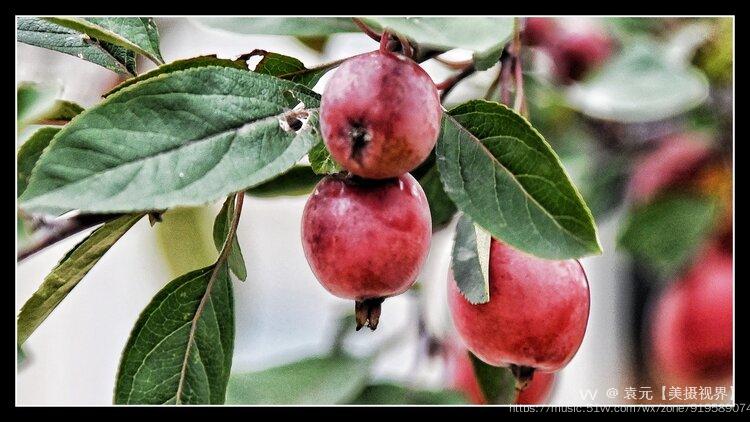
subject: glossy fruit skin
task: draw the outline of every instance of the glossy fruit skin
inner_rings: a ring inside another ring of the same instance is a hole
[[[474,373],[473,367],[466,350],[461,347],[454,347],[449,353],[448,365],[449,375],[449,386],[463,393],[472,404],[487,404]],[[514,403],[517,404],[543,404],[547,402],[551,394],[556,377],[554,373],[540,372],[535,372],[531,381],[529,381],[525,389],[518,394]]]
[[[683,133],[663,138],[655,149],[636,161],[628,188],[628,195],[631,200],[637,203],[644,203],[648,202],[660,193],[689,179],[711,156],[711,148],[708,140],[697,134],[689,133]]]
[[[327,85],[322,96],[320,122],[323,138],[328,149],[335,160],[352,173],[365,178],[378,179],[397,177],[414,169],[427,158],[439,135],[442,114],[438,92],[430,76],[416,63],[404,56],[395,53],[378,51],[355,57],[344,62],[333,75]]]
[[[554,373],[542,372],[535,372],[532,379],[528,384],[526,388],[519,393],[516,399],[515,403],[524,405],[543,404],[547,403],[553,389],[556,376]]]
[[[304,252],[313,272],[323,287],[335,296],[348,299],[361,300],[386,297],[403,293],[414,283],[428,255],[431,237],[431,217],[426,197],[419,183],[408,173],[398,178],[376,181],[360,181],[341,175],[327,176],[319,182],[308,200],[303,212],[301,233]]]
[[[653,364],[659,373],[680,381],[695,383],[703,381],[719,380],[730,375],[732,371],[733,338],[732,301],[733,279],[732,256],[723,251],[718,245],[710,245],[696,261],[693,267],[681,278],[671,283],[659,298],[652,314],[651,337]]]
[[[558,371],[572,359],[582,342],[587,325],[590,301],[588,282],[582,266],[575,260],[548,260],[531,256],[494,239],[491,243],[489,277],[490,302],[473,306],[460,292],[450,270],[448,280],[448,300],[454,324],[466,347],[482,360],[490,365],[507,367],[512,365],[550,372]]]

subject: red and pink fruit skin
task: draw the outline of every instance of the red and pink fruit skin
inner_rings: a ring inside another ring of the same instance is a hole
[[[651,344],[653,348],[654,368],[662,375],[673,380],[691,383],[720,380],[730,375],[732,371],[733,339],[732,302],[733,277],[732,257],[717,245],[711,245],[701,255],[690,270],[681,278],[671,283],[659,298],[652,316]]]
[[[426,197],[419,183],[408,173],[398,178],[379,181],[355,181],[342,175],[327,176],[318,183],[304,208],[302,220],[302,240],[304,252],[313,272],[324,288],[334,295],[342,298],[358,300],[393,296],[404,292],[414,283],[428,255],[431,237],[431,217]]]
[[[453,322],[466,347],[482,360],[490,365],[506,367],[512,365],[528,367],[547,372],[555,372],[562,368],[572,359],[582,342],[586,330],[590,303],[589,288],[585,273],[579,262],[575,260],[548,260],[532,256],[493,239],[490,251],[489,285],[490,299],[488,303],[473,305],[459,291],[450,270],[448,280],[448,300]]]
[[[322,96],[320,118],[321,130],[326,146],[335,160],[352,173],[365,178],[378,179],[397,177],[414,169],[426,159],[434,146],[440,131],[442,111],[437,90],[430,76],[417,64],[404,56],[394,53],[377,51],[352,58],[344,62],[333,75],[327,85]]]
[[[473,367],[466,350],[462,348],[454,347],[449,351],[449,361],[448,361],[450,381],[450,386],[455,389],[465,394],[468,400],[474,404],[487,404],[485,400],[478,382],[474,373]],[[540,372],[535,372],[531,381],[529,381],[525,389],[518,394],[514,403],[528,405],[543,404],[548,401],[552,391],[556,377],[554,373]]]
[[[711,148],[707,140],[698,134],[682,133],[662,139],[657,148],[650,152],[635,163],[634,172],[631,177],[628,188],[628,196],[634,203],[646,203],[665,190],[687,180],[696,169],[711,156]]]

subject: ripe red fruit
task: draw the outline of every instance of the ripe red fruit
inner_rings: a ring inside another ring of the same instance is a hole
[[[589,288],[585,273],[579,262],[575,260],[556,261],[539,258],[514,249],[504,243],[492,239],[490,253],[489,283],[490,299],[488,303],[475,305],[469,303],[459,290],[453,278],[453,272],[449,271],[448,290],[449,304],[454,324],[465,345],[478,357],[490,365],[509,367],[517,374],[527,374],[536,370],[554,372],[565,366],[576,353],[584,337],[589,313]]]
[[[710,158],[711,154],[710,144],[698,134],[684,133],[662,139],[657,148],[646,155],[635,163],[634,170],[629,183],[628,192],[629,197],[636,203],[645,203],[663,191],[684,182]]]
[[[375,179],[397,177],[412,170],[425,160],[434,146],[440,131],[441,107],[437,90],[430,76],[417,64],[405,56],[390,52],[377,51],[355,57],[344,62],[332,76],[323,93],[320,112],[322,133],[325,143],[334,159],[353,174],[363,177]]]
[[[356,177],[337,175],[327,176],[318,183],[304,208],[302,220],[302,241],[304,252],[313,272],[324,288],[336,296],[356,301],[358,329],[365,324],[374,330],[377,326],[381,303],[384,298],[402,293],[413,284],[428,254],[431,237],[431,218],[428,204],[421,185],[407,172],[398,178],[383,180],[363,180]]]
[[[465,349],[457,347],[452,347],[448,356],[449,382],[451,387],[464,393],[470,402],[476,404],[487,404],[485,400],[478,382],[475,376],[472,364]],[[514,402],[516,404],[543,404],[549,399],[555,380],[555,373],[535,372],[532,378],[521,392],[519,392]]]
[[[659,299],[652,317],[651,341],[653,350],[654,366],[666,375],[679,381],[692,382],[719,380],[731,374],[733,346],[732,333],[732,284],[733,280],[732,257],[715,245],[710,245],[684,277],[675,281],[667,288]]]
[[[571,31],[563,31],[550,51],[555,63],[555,72],[560,80],[564,83],[581,80],[592,70],[602,65],[610,57],[612,48],[610,39],[605,33],[598,31],[575,32]]]

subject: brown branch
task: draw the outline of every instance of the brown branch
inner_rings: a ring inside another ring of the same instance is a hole
[[[473,62],[467,66],[460,72],[454,75],[440,83],[436,84],[436,88],[443,91],[440,96],[441,102],[442,102],[457,84],[464,79],[476,72],[476,68]]]
[[[372,39],[377,42],[381,42],[381,34],[379,34],[372,29],[360,19],[352,17],[352,21],[359,27],[361,31]]]
[[[513,59],[507,48],[504,49],[500,59],[501,66],[499,78],[500,94],[500,99],[503,104],[510,105],[511,89],[510,90],[512,75],[512,65]]]
[[[516,93],[514,107],[523,117],[528,117],[528,113],[524,89],[524,85],[522,68],[521,51],[522,46],[520,36],[520,22],[519,18],[515,18],[514,33],[514,38],[512,44],[511,53],[513,57],[513,65],[515,84],[515,89]]]
[[[32,217],[32,224],[38,227],[27,244],[22,249],[18,250],[17,257],[17,262],[20,262],[40,251],[58,242],[89,228],[96,226],[123,215],[124,214],[83,214],[78,216],[62,219],[56,219],[48,220],[42,217]]]

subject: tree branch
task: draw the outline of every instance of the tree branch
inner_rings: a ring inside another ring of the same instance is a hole
[[[56,243],[82,231],[121,216],[125,214],[83,214],[77,216],[64,219],[55,219],[49,220],[42,217],[32,217],[33,224],[38,227],[27,244],[22,249],[18,250],[17,257],[17,262],[20,262],[40,251]]]

